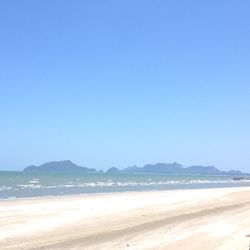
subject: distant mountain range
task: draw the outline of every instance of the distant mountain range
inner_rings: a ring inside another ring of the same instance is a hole
[[[132,166],[134,167],[128,167],[122,170],[117,168],[113,167],[107,170],[106,173],[113,174],[137,174],[141,173],[154,174],[194,174],[203,175],[201,174],[210,175],[241,175],[245,174],[240,171],[230,170],[232,171],[221,171],[213,166],[201,166],[197,165],[197,166],[184,167],[180,164],[175,162],[173,163],[166,163],[148,164],[142,167]],[[63,161],[55,161],[46,163],[39,166],[34,166],[34,165],[26,167],[23,171],[28,172],[63,172],[70,173],[70,172],[77,173],[75,172],[84,173],[96,173],[100,172],[103,173],[103,171],[97,171],[96,169],[79,166],[75,164],[69,160]]]

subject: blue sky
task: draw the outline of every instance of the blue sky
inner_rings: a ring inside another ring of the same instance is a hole
[[[9,0],[0,2],[0,118],[0,169],[20,169],[31,164],[40,164],[47,161],[69,159],[81,165],[103,169],[113,166],[124,167],[135,164],[139,166],[149,163],[178,161],[185,166],[197,164],[214,165],[221,169],[239,169],[245,171],[250,171],[250,14],[250,2],[238,0],[217,1],[158,1],[136,0],[110,1],[64,1],[60,0],[18,1]]]

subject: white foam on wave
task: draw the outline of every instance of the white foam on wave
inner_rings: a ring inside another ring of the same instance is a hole
[[[13,189],[11,188],[13,187],[5,186],[0,186],[0,191],[9,190]]]
[[[44,189],[45,188],[51,189],[58,188],[58,186],[54,185],[50,185],[46,186],[44,186],[40,187]]]
[[[211,184],[236,183],[236,181],[229,179],[217,179],[213,180],[203,179],[185,179],[173,180],[155,181],[151,180],[153,179],[148,179],[144,181],[115,181],[110,179],[105,181],[87,182],[82,183],[69,181],[64,184],[52,185],[44,185],[36,184],[40,181],[32,179],[34,180],[30,181],[29,180],[29,184],[23,184],[15,185],[20,189],[55,189],[60,188],[58,189],[67,188],[93,188],[124,187],[124,188],[129,187],[137,187],[150,186],[154,187],[161,186],[181,185],[200,184]],[[0,191],[8,190],[12,189],[12,187],[0,186]],[[241,182],[250,182],[250,180],[245,180]]]
[[[157,181],[152,181],[150,178],[150,181],[129,181],[125,182],[108,180],[109,181],[88,182],[83,183],[79,183],[67,182],[73,184],[62,184],[55,186],[44,186],[44,188],[70,188],[75,187],[79,188],[98,187],[126,187],[147,186],[153,186],[174,185],[178,185],[199,184],[208,184],[229,183],[234,183],[234,181],[232,180],[220,180],[222,179],[216,180],[204,180],[200,179],[192,180],[177,180]]]
[[[27,182],[31,183],[38,183],[40,181],[38,180],[31,180]]]
[[[75,185],[69,184],[61,184],[63,185],[58,185],[58,187],[75,187]]]
[[[41,188],[41,185],[27,184],[18,184],[20,185],[16,185],[22,189],[31,188],[37,189],[35,188]]]

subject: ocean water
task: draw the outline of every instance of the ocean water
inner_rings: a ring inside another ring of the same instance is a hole
[[[99,174],[47,173],[8,172],[6,171],[0,171],[0,199],[8,199],[32,197],[77,194],[102,193],[113,192],[136,191],[164,190],[181,189],[210,188],[232,187],[243,186],[250,186],[250,181],[243,180],[241,181],[234,181],[232,176],[187,175],[175,175],[153,174]]]

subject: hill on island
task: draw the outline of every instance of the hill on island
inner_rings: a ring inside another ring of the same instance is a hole
[[[203,175],[201,174],[210,175],[243,175],[244,173],[235,170],[227,171],[222,171],[218,169],[213,166],[203,166],[197,165],[188,167],[184,167],[180,164],[175,162],[173,163],[167,163],[147,164],[142,167],[132,166],[133,167],[128,167],[124,169],[120,169],[113,167],[107,170],[106,173],[113,174],[141,174],[145,173],[150,174],[196,174]],[[23,171],[30,172],[65,172],[94,173],[103,172],[95,170],[97,169],[79,166],[75,164],[69,160],[65,160],[63,161],[54,161],[43,164],[39,166],[34,166],[34,165],[26,167]]]
[[[74,172],[89,173],[93,173],[97,172],[95,169],[91,168],[82,167],[75,164],[71,161],[69,160],[66,160],[62,161],[54,161],[43,164],[39,166],[36,166],[32,165],[25,168],[24,167],[24,171],[29,172]]]
[[[229,171],[221,171],[213,166],[201,166],[199,165],[187,167],[184,167],[180,164],[175,162],[173,163],[166,163],[148,164],[142,167],[133,166],[121,170],[117,168],[113,167],[108,170],[107,172],[116,174],[117,173],[143,173],[162,174],[196,174],[217,175],[240,175],[244,174],[242,172],[233,170]]]

